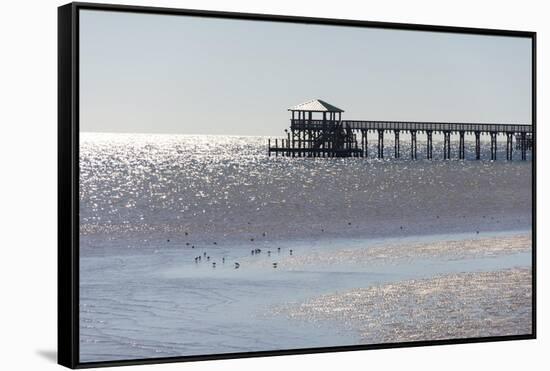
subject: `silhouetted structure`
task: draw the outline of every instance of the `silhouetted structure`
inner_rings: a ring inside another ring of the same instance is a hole
[[[368,153],[368,133],[378,133],[377,158],[384,158],[384,133],[394,134],[394,158],[401,158],[400,133],[409,133],[411,138],[410,145],[410,153],[411,159],[417,159],[417,133],[425,133],[427,138],[426,158],[433,159],[433,133],[443,133],[444,159],[451,159],[451,135],[459,134],[458,159],[465,159],[465,134],[473,134],[475,138],[475,158],[479,160],[481,156],[480,135],[489,135],[491,139],[491,159],[496,161],[497,153],[497,136],[506,135],[506,160],[512,160],[514,137],[516,141],[516,149],[521,151],[521,159],[526,160],[528,150],[532,150],[534,143],[531,125],[515,124],[455,123],[388,121],[374,121],[342,120],[341,116],[344,111],[322,100],[315,99],[287,109],[292,112],[290,131],[286,130],[287,138],[275,139],[274,146],[269,138],[268,143],[268,154],[297,157],[366,157]]]

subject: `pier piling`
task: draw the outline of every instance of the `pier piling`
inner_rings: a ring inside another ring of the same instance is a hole
[[[400,145],[399,138],[400,132],[399,130],[395,130],[394,133],[395,138],[394,141],[394,157],[396,158],[400,158]]]
[[[521,133],[521,160],[526,160],[526,151],[527,147],[526,138],[526,133]]]
[[[475,154],[476,160],[480,160],[480,133],[481,132],[477,131],[473,134],[475,134]]]
[[[411,137],[411,159],[416,160],[417,158],[417,147],[416,130],[412,130],[410,131]]]
[[[513,159],[513,133],[509,132],[507,132],[506,135],[507,139],[506,152],[507,157],[505,158],[509,161],[512,161]]]
[[[450,131],[445,131],[443,132],[444,136],[444,159],[450,159],[450,133],[451,135]]]
[[[379,159],[383,159],[384,155],[384,130],[380,130],[379,128],[378,133],[378,157]]]
[[[427,159],[432,159],[433,157],[433,139],[432,141],[433,132],[432,130],[428,130],[426,131],[427,139]]]
[[[497,154],[497,133],[495,132],[490,132],[491,146],[491,160],[496,160]]]
[[[465,132],[463,131],[459,131],[459,159],[464,160],[465,158],[465,147],[464,140]]]

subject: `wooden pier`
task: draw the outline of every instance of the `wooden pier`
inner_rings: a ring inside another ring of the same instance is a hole
[[[314,100],[289,108],[292,114],[290,126],[290,130],[285,130],[287,138],[268,140],[268,155],[299,157],[368,157],[368,133],[377,133],[377,158],[384,158],[384,134],[387,133],[394,136],[394,158],[401,158],[400,134],[410,134],[410,159],[417,159],[417,134],[426,134],[426,159],[433,159],[433,133],[443,135],[443,151],[444,159],[451,159],[451,135],[458,135],[458,159],[465,159],[465,134],[473,135],[475,139],[475,157],[478,161],[481,157],[480,135],[489,135],[491,142],[491,160],[497,160],[497,137],[502,135],[506,137],[506,160],[512,160],[515,140],[515,149],[520,151],[522,160],[527,160],[527,152],[533,149],[534,142],[531,125],[517,124],[457,123],[425,122],[345,120],[341,119],[342,110],[321,100]],[[313,118],[314,114],[322,117]]]

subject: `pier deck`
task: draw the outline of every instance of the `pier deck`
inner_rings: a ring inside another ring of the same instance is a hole
[[[491,160],[497,160],[497,136],[502,135],[506,136],[506,160],[512,160],[515,140],[515,149],[520,151],[522,160],[527,160],[527,151],[532,150],[534,145],[534,135],[531,125],[519,124],[485,123],[465,123],[361,120],[342,120],[341,116],[344,111],[321,100],[312,100],[290,108],[292,116],[286,138],[268,140],[268,154],[298,157],[366,157],[368,153],[368,133],[374,132],[378,134],[378,158],[384,158],[384,134],[389,133],[394,135],[394,158],[401,158],[400,133],[410,134],[410,153],[411,159],[417,159],[417,134],[426,134],[426,159],[433,159],[433,134],[443,134],[444,142],[444,159],[451,159],[451,136],[459,134],[458,159],[465,159],[465,134],[473,134],[475,138],[475,158],[479,160],[481,156],[480,135],[489,135],[491,142]],[[313,113],[323,115],[320,119],[313,119]]]

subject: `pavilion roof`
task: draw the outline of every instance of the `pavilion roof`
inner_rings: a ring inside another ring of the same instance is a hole
[[[318,112],[344,112],[343,110],[337,107],[322,100],[318,99],[314,99],[309,101],[308,101],[289,108],[288,111],[297,111]]]

